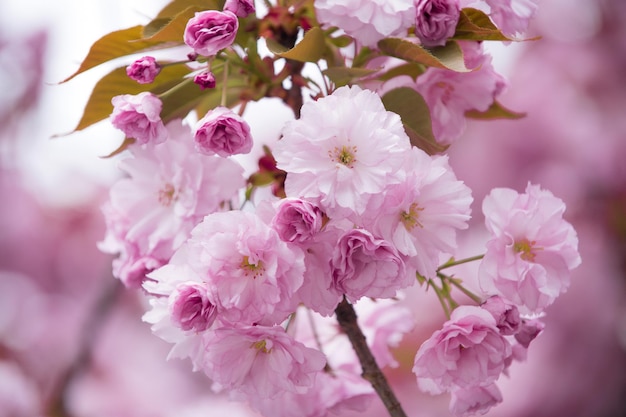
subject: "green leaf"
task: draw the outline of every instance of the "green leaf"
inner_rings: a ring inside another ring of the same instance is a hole
[[[170,20],[151,36],[142,40],[165,42],[174,42],[183,43],[184,33],[185,28],[189,20],[194,16],[196,12],[202,11],[202,8],[194,6],[185,9]]]
[[[137,94],[148,89],[155,94],[159,94],[169,89],[174,85],[178,84],[183,77],[189,72],[188,68],[182,65],[165,66],[153,84],[147,85],[140,84],[130,79],[127,75],[124,67],[118,68],[112,71],[97,82],[86,105],[81,119],[76,127],[71,133],[81,130],[108,117],[111,113],[113,108],[110,100],[115,96],[123,94]],[[166,104],[164,101],[164,109]]]
[[[106,62],[116,58],[155,48],[162,41],[154,40],[142,40],[142,26],[135,26],[127,29],[112,32],[102,37],[92,45],[87,55],[76,72],[61,82],[64,83],[70,80],[79,74]]]
[[[471,70],[466,68],[462,52],[460,48],[456,42],[448,42],[445,46],[428,49],[403,39],[393,38],[386,38],[378,41],[378,46],[381,51],[387,55],[405,60],[405,61],[419,63],[431,67],[447,69],[459,72],[468,72]]]
[[[354,80],[370,75],[378,71],[374,69],[358,68],[336,67],[326,69],[322,73],[329,78],[337,87],[343,86],[349,84]]]
[[[504,35],[492,22],[486,14],[479,10],[470,8],[462,9],[453,39],[471,40],[480,41],[486,40],[503,41],[513,41]]]
[[[337,37],[330,37],[328,38],[329,42],[337,47],[342,48],[346,47],[353,43],[354,39],[351,37],[347,35],[341,35]]]
[[[266,39],[268,49],[273,53],[278,56],[302,62],[317,62],[324,54],[326,47],[323,31],[318,27],[314,27],[306,32],[302,40],[291,49],[288,49],[272,39]]]
[[[526,113],[519,113],[508,109],[498,102],[494,100],[492,104],[486,111],[482,112],[475,110],[470,110],[465,113],[465,116],[469,118],[482,120],[499,119],[520,119],[526,116]]]
[[[399,115],[403,123],[405,131],[409,137],[412,145],[417,147],[432,155],[446,150],[447,146],[439,144],[434,138],[430,116],[430,112],[426,103],[420,94],[408,87],[402,87],[390,91],[381,98],[386,109]]]
[[[415,81],[418,76],[424,73],[425,69],[424,65],[411,62],[403,64],[396,67],[392,68],[378,77],[379,80],[386,81],[399,76],[409,76]]]
[[[223,5],[224,1],[214,0],[174,0],[169,3],[160,11],[156,17],[156,19],[163,18],[170,18],[175,16],[186,9],[192,7],[197,7],[202,10],[221,10]]]

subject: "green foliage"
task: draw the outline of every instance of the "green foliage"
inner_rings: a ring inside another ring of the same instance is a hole
[[[323,31],[318,27],[314,27],[306,32],[302,40],[292,48],[288,49],[272,39],[267,39],[267,45],[271,52],[280,57],[302,62],[316,62],[321,59],[326,49],[326,44]]]
[[[183,43],[183,34],[188,21],[194,16],[196,12],[202,11],[203,9],[194,5],[193,7],[188,7],[171,18],[159,18],[149,23],[144,29],[143,33],[146,37],[145,40],[160,42],[177,42],[181,44]]]
[[[142,39],[143,33],[143,26],[135,26],[130,28],[113,32],[102,37],[93,44],[85,58],[76,72],[61,82],[63,83],[88,70],[113,59],[132,54],[157,48],[157,46],[163,47],[167,47],[172,45],[160,45],[162,41]]]
[[[476,110],[471,110],[466,112],[465,117],[482,120],[499,119],[519,119],[525,117],[527,113],[518,113],[508,109],[498,102],[494,100],[491,106],[484,112],[480,112]]]
[[[481,41],[485,40],[496,41],[513,41],[504,35],[492,22],[488,16],[479,10],[470,8],[462,9],[453,39],[460,40],[468,40]]]
[[[377,72],[377,70],[361,68],[335,67],[326,69],[322,73],[327,77],[338,87],[350,84],[357,80]]]
[[[431,67],[447,69],[459,72],[466,72],[471,71],[465,65],[462,52],[457,43],[452,41],[448,42],[445,46],[428,49],[404,39],[392,38],[386,38],[378,42],[378,47],[384,54],[411,62],[422,64]]]
[[[410,139],[412,145],[417,147],[432,155],[446,150],[447,146],[441,145],[436,141],[432,132],[432,126],[429,109],[422,96],[413,89],[404,87],[389,91],[382,98],[383,103],[388,111],[392,111],[400,116],[406,132]]]

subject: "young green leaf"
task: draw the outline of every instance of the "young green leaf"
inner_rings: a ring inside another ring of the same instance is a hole
[[[356,68],[337,67],[333,67],[327,69],[323,71],[323,74],[331,80],[335,85],[337,87],[343,86],[349,84],[353,81],[359,79],[377,72],[377,69]]]
[[[143,39],[148,41],[167,42],[174,42],[183,43],[184,33],[185,28],[189,20],[194,17],[195,13],[204,10],[196,6],[193,6],[185,9],[169,20],[159,29],[151,35]]]
[[[388,92],[381,98],[386,109],[399,115],[403,123],[406,132],[410,139],[412,145],[417,147],[432,155],[446,150],[447,146],[438,143],[433,134],[429,108],[421,95],[411,88],[405,87],[401,87]]]
[[[448,42],[445,46],[428,49],[404,39],[392,38],[386,38],[378,42],[378,46],[381,52],[387,55],[405,60],[405,61],[419,63],[427,66],[452,70],[458,72],[467,72],[472,71],[465,66],[462,51],[456,42]]]
[[[486,111],[482,112],[475,110],[466,111],[465,115],[466,117],[476,119],[482,120],[497,119],[519,119],[525,117],[527,113],[518,113],[508,109],[498,102],[494,100],[492,104]]]
[[[495,26],[487,15],[478,9],[466,8],[461,11],[460,16],[453,39],[462,40],[470,40],[481,41],[485,40],[506,41],[511,41],[513,40],[507,37]]]
[[[60,83],[65,83],[81,73],[113,59],[147,50],[154,49],[162,42],[158,40],[142,40],[142,26],[136,26],[126,29],[112,32],[102,37],[92,45],[87,55],[76,72]],[[162,45],[163,48],[170,45]]]
[[[318,27],[314,27],[306,32],[302,40],[291,49],[288,49],[271,39],[267,39],[266,41],[268,49],[273,53],[278,56],[302,62],[316,62],[322,57],[326,47],[323,31]]]

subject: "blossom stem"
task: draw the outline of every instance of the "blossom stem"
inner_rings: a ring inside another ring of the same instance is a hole
[[[437,275],[443,280],[447,281],[479,305],[483,302],[482,298],[472,292],[463,286],[460,282],[460,280],[444,274],[438,273]]]
[[[454,260],[452,257],[450,260],[443,264],[438,267],[437,272],[447,268],[467,263],[475,261],[484,258],[484,254],[480,254],[482,255],[478,255],[471,257],[466,258],[459,260]]]
[[[434,282],[430,279],[428,281],[428,285],[433,288],[435,292],[447,318],[449,319],[451,314],[451,310],[449,306],[448,306],[446,302],[446,298],[443,293],[443,290],[436,286]]]
[[[222,90],[221,101],[220,105],[225,108],[227,101],[227,90],[228,70],[228,61],[225,61],[224,65],[223,74],[223,81]]]
[[[356,313],[352,305],[344,298],[342,302],[337,306],[335,312],[339,325],[350,341],[362,367],[362,377],[370,382],[388,411],[391,417],[406,417],[404,410],[393,392],[367,344],[365,337],[357,322],[357,318]]]

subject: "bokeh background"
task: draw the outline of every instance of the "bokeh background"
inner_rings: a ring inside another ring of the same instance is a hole
[[[170,346],[153,336],[140,318],[145,307],[140,293],[127,291],[110,275],[111,258],[97,251],[96,244],[104,235],[104,222],[99,208],[107,196],[108,188],[119,176],[115,159],[100,158],[114,149],[124,136],[104,122],[66,137],[78,121],[92,85],[112,67],[97,68],[63,85],[58,82],[74,72],[94,41],[110,31],[148,22],[165,2],[149,0],[22,2],[4,0],[0,2],[0,417],[159,417],[254,416],[246,407],[209,394],[209,380],[191,372],[187,361],[164,361]],[[567,202],[566,217],[578,230],[583,264],[573,273],[571,289],[547,310],[546,331],[532,344],[526,363],[515,365],[499,382],[505,401],[487,415],[514,417],[626,417],[626,2],[622,0],[539,0],[540,10],[531,29],[541,40],[492,48],[496,67],[510,79],[510,86],[500,101],[513,110],[528,113],[521,121],[470,122],[465,136],[449,150],[455,174],[474,190],[474,225],[481,227],[480,203],[491,188],[503,185],[523,191],[528,181],[540,184]],[[416,313],[424,323],[396,349],[402,367],[386,371],[411,417],[448,417],[447,398],[419,394],[409,368],[416,348],[443,320],[431,293],[430,300],[420,300]],[[256,139],[273,141],[289,113],[273,101],[252,107],[246,114]],[[470,255],[483,237],[475,233],[462,236],[460,241]],[[269,126],[264,115],[270,105],[276,118]],[[375,402],[369,415],[383,416],[381,406]]]

